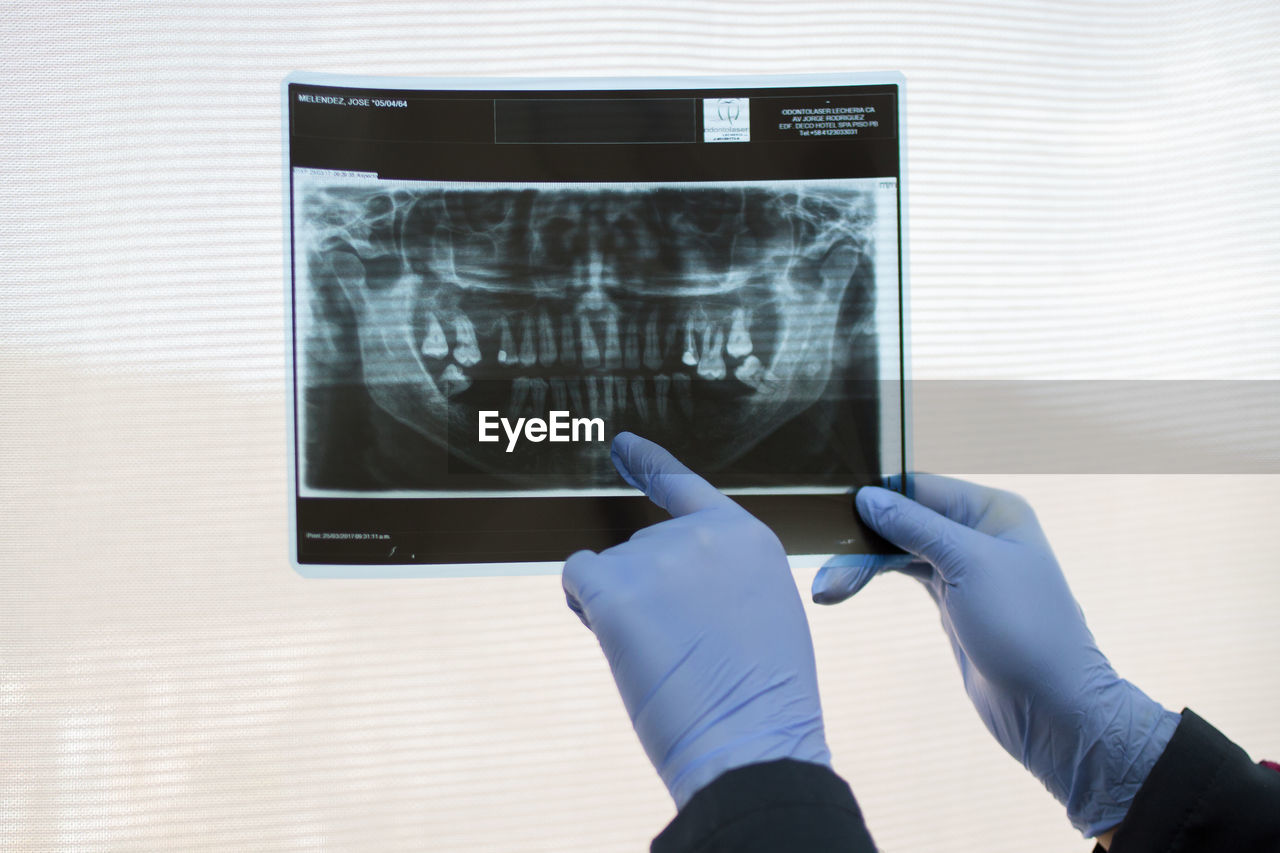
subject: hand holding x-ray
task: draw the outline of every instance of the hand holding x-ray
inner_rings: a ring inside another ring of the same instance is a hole
[[[1073,825],[1089,838],[1120,824],[1140,787],[1172,736],[1179,719],[1117,673],[1099,649],[1031,507],[1017,495],[946,477],[914,474],[909,482],[914,501],[892,490],[869,486],[857,492],[857,511],[871,528],[912,555],[905,559],[852,555],[833,559],[814,577],[813,594],[818,603],[837,603],[857,593],[877,572],[892,568],[918,578],[936,602],[968,694],[985,725],[1000,744],[1034,774],[1066,808]]]
[[[572,555],[564,566],[563,583],[568,603],[598,638],[641,743],[679,807],[725,771],[741,766],[787,758],[829,765],[809,628],[787,558],[776,536],[768,528],[657,445],[627,432],[614,439],[611,458],[622,476],[674,517],[637,532],[629,541],[596,554],[587,550]]]

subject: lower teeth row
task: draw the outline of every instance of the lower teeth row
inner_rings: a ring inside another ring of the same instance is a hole
[[[692,379],[688,374],[678,373],[649,376],[597,376],[575,377],[517,377],[512,381],[510,399],[504,415],[517,417],[530,412],[539,416],[550,409],[594,416],[634,415],[643,420],[668,420],[673,404],[686,419],[693,416]],[[735,369],[735,378],[758,391],[763,390],[774,380],[755,356],[749,356]],[[439,390],[447,397],[453,397],[470,387],[471,381],[456,364],[449,364],[440,375]]]
[[[605,417],[616,415],[633,414],[642,420],[667,420],[673,402],[686,418],[691,418],[693,410],[689,376],[658,374],[651,377],[631,376],[553,377],[545,380],[538,377],[518,377],[513,380],[508,410],[515,417],[529,411],[537,416],[551,409]]]

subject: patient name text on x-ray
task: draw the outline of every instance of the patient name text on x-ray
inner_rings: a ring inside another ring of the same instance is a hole
[[[497,442],[501,440],[497,432],[499,424],[507,439],[506,453],[512,453],[522,436],[527,440],[536,443],[546,440],[552,442],[604,442],[604,422],[602,418],[573,418],[568,411],[550,411],[547,419],[535,417],[528,418],[520,417],[513,422],[496,411],[483,410],[478,412],[478,442]]]

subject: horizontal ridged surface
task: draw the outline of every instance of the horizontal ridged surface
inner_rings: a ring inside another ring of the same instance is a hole
[[[290,70],[456,76],[796,73],[893,69],[908,75],[912,362],[919,378],[1280,378],[1280,244],[1274,233],[1280,202],[1280,9],[1273,3],[634,2],[628,3],[8,3],[0,13],[4,187],[0,194],[0,513],[0,848],[22,850],[641,850],[671,808],[635,739],[592,639],[568,612],[555,577],[417,582],[302,582],[286,566],[279,80]],[[991,482],[1021,490],[1036,504],[1101,642],[1122,672],[1174,707],[1190,704],[1258,755],[1276,756],[1278,578],[1269,535],[1280,490],[1275,477],[1001,477]],[[903,579],[886,579],[840,609],[811,609],[832,748],[884,850],[1081,850],[1056,804],[992,743],[968,705],[926,597]]]

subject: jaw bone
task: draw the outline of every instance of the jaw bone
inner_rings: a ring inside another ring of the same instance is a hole
[[[419,356],[412,329],[406,318],[410,317],[418,289],[416,276],[402,274],[389,285],[377,290],[368,288],[364,266],[354,253],[346,251],[332,251],[325,257],[335,278],[357,315],[359,348],[367,391],[378,405],[407,426],[418,429],[420,424],[432,422],[447,406],[447,401]],[[444,334],[433,313],[429,320],[428,336],[443,339]],[[446,343],[443,353],[439,353],[440,340],[434,340],[430,349],[442,357],[448,350]]]
[[[754,189],[696,190],[716,214],[700,220],[684,218],[683,199],[663,208],[643,191],[579,190],[498,191],[421,189],[388,192],[363,187],[326,189],[313,215],[310,257],[316,270],[326,266],[353,309],[365,382],[375,402],[402,423],[438,443],[445,441],[446,425],[471,415],[448,401],[472,383],[466,371],[488,358],[505,370],[525,374],[511,381],[512,406],[581,397],[592,411],[629,417],[679,414],[705,436],[744,452],[784,421],[816,400],[833,362],[835,325],[845,289],[871,242],[867,198],[840,188],[791,193]],[[531,294],[537,297],[532,308],[495,319],[491,340],[481,341],[465,311],[471,292]],[[681,279],[668,281],[648,271],[657,256],[626,253],[618,235],[638,219],[646,223],[639,237],[681,246]],[[536,215],[542,199],[553,200],[589,238],[579,243],[547,235]],[[624,301],[633,293],[649,293],[646,299],[693,302],[682,327],[674,318],[664,326],[654,308],[642,314]],[[737,382],[753,390],[741,403],[715,404],[703,398],[695,383]],[[579,253],[565,267],[577,284],[551,276],[557,239]],[[545,372],[556,364],[583,377],[549,384]],[[545,307],[575,294],[577,306],[551,317]],[[424,301],[424,334],[415,333],[411,319]],[[541,273],[523,274],[518,248]],[[700,462],[710,470],[733,460],[707,457]],[[652,381],[653,395],[635,394],[651,386],[633,372],[642,370]],[[771,310],[777,322],[761,321],[761,310]]]

